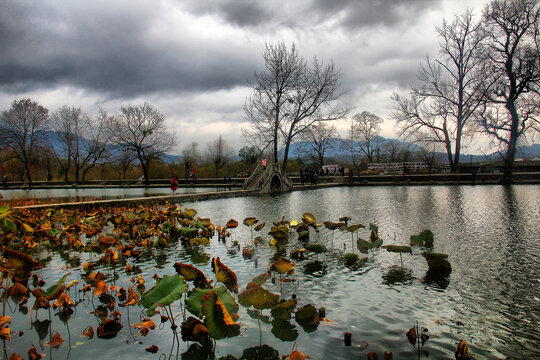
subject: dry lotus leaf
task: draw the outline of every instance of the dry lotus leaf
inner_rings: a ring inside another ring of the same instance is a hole
[[[119,322],[115,320],[111,319],[107,319],[103,321],[102,321],[98,327],[97,330],[97,334],[98,338],[106,339],[110,339],[115,337],[120,330],[122,329],[123,325]]]
[[[15,283],[9,288],[8,295],[11,296],[16,296],[25,295],[28,293],[28,289],[23,285],[19,283]]]
[[[10,324],[11,322],[11,317],[9,316],[0,316],[0,327],[4,326],[6,324]]]
[[[61,292],[63,293],[57,298],[53,304],[53,308],[55,308],[55,309],[62,306],[65,307],[74,305],[73,304],[73,303],[69,297],[65,292]]]
[[[259,220],[257,218],[253,217],[248,217],[243,220],[243,224],[250,227],[257,223]]]
[[[471,358],[469,351],[468,352],[468,347],[465,341],[461,340],[457,347],[455,352],[455,356],[456,360],[470,360]]]
[[[238,226],[238,222],[236,220],[232,219],[230,219],[227,223],[225,227],[225,228],[229,229],[236,228]]]
[[[96,289],[94,291],[94,295],[97,296],[104,294],[107,290],[107,286],[104,280],[100,280],[96,285]]]
[[[159,349],[159,347],[155,345],[151,345],[151,346],[146,348],[145,350],[152,353],[157,353]]]
[[[226,266],[220,261],[219,257],[217,257],[212,259],[212,269],[216,276],[216,280],[223,283],[230,291],[237,293],[239,286],[238,286],[236,274]]]
[[[290,273],[293,271],[294,267],[294,263],[289,260],[282,257],[281,257],[271,265],[270,270],[278,272],[280,274]]]
[[[193,265],[184,263],[177,262],[173,265],[177,273],[184,277],[185,281],[192,281],[198,278],[205,278],[204,274],[201,270],[194,266]]]
[[[58,348],[64,341],[58,332],[56,332],[52,337],[50,341],[45,344],[46,346],[51,347]]]
[[[41,354],[37,352],[37,350],[33,344],[32,346],[28,351],[28,355],[30,360],[37,360],[42,358],[45,357],[45,354]]]
[[[300,352],[295,350],[289,355],[288,359],[291,360],[304,360],[312,357],[310,357]]]
[[[16,353],[14,353],[7,359],[10,360],[24,360],[21,356]]]
[[[146,321],[139,323],[137,323],[130,326],[137,329],[142,329],[146,328],[148,329],[152,329],[152,330],[156,328],[156,325],[152,320],[146,319]]]
[[[416,338],[417,338],[415,327],[411,328],[407,331],[406,335],[410,344],[414,346],[416,342]]]
[[[132,287],[130,287],[128,292],[128,296],[126,300],[126,301],[120,304],[122,306],[128,306],[135,305],[140,299],[140,295],[136,292],[134,291]]]
[[[83,335],[87,337],[88,339],[92,339],[94,336],[94,332],[93,327],[89,326],[85,332],[83,332]]]
[[[11,329],[8,327],[0,327],[0,339],[6,340],[9,341],[11,340]]]

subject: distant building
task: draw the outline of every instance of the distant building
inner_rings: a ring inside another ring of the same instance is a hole
[[[405,168],[409,172],[418,172],[429,169],[428,163],[424,162],[398,162],[394,163],[369,163],[367,166],[368,171],[385,172],[389,173],[396,172],[403,172]]]

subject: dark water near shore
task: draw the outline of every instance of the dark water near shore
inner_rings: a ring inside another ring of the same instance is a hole
[[[367,255],[361,254],[358,264],[347,266],[343,258],[344,252],[352,252],[351,234],[337,230],[334,235],[323,226],[318,234],[311,230],[310,241],[325,244],[330,252],[308,255],[304,261],[295,261],[295,282],[266,282],[265,288],[286,298],[296,293],[299,307],[309,303],[326,309],[326,316],[332,322],[323,322],[315,329],[302,327],[292,319],[298,350],[315,359],[342,359],[365,358],[367,352],[392,350],[395,359],[416,359],[419,353],[406,341],[405,332],[416,322],[429,329],[430,338],[420,355],[421,359],[450,359],[459,341],[464,338],[475,359],[531,359],[540,357],[540,187],[535,185],[514,186],[354,187],[299,191],[273,196],[233,198],[182,204],[196,209],[200,217],[209,217],[215,225],[223,225],[232,217],[240,223],[225,245],[216,239],[199,253],[188,252],[178,243],[161,250],[148,250],[138,261],[149,288],[153,285],[152,274],[172,274],[174,261],[193,263],[213,279],[209,258],[219,256],[222,262],[236,272],[241,291],[254,276],[267,270],[277,251],[271,246],[257,245],[253,259],[244,260],[241,249],[251,242],[250,230],[241,223],[245,217],[254,216],[268,224],[259,234],[268,239],[269,224],[282,218],[300,220],[304,212],[311,212],[319,222],[336,221],[343,216],[353,217],[351,223],[377,224],[384,243],[409,244],[409,237],[428,228],[435,234],[434,251],[448,254],[453,270],[449,277],[432,277],[427,274],[427,265],[419,247],[413,247],[413,255],[403,254],[403,269],[398,255],[381,249]],[[121,317],[124,327],[115,339],[108,340],[80,338],[89,322],[95,328],[99,322],[90,313],[98,303],[87,301],[78,306],[68,328],[55,318],[52,326],[67,342],[58,349],[40,348],[37,331],[30,329],[27,317],[17,316],[17,307],[10,303],[14,313],[12,329],[25,331],[25,335],[7,343],[8,354],[15,351],[24,356],[32,343],[51,359],[116,358],[157,359],[160,353],[173,357],[186,351],[188,345],[182,342],[179,349],[173,348],[173,337],[169,327],[154,330],[145,338],[137,338],[141,345],[131,337],[126,313]],[[257,320],[249,316],[244,307],[239,310],[242,333],[239,337],[217,341],[216,357],[230,354],[239,357],[244,349],[259,345],[259,330]],[[42,254],[50,260],[45,268],[39,272],[50,284],[66,272],[61,267],[67,264],[73,266],[87,261],[89,255],[76,253]],[[278,340],[272,333],[272,325],[262,323],[262,340],[283,354],[290,353],[294,342]],[[100,268],[119,286],[127,287],[131,284],[123,269]],[[284,251],[284,256],[304,245],[293,235]],[[343,332],[352,332],[353,346],[344,347]],[[140,321],[140,308],[130,309],[131,323]],[[145,353],[144,348],[153,344],[160,346],[159,354]],[[370,238],[366,228],[358,232],[361,238]],[[177,301],[172,308],[177,314],[182,311]],[[74,270],[69,280],[78,278],[78,271]],[[48,318],[44,311],[40,311],[40,321]],[[365,343],[368,347],[362,350],[357,345]],[[232,244],[235,239],[240,245],[240,249]]]

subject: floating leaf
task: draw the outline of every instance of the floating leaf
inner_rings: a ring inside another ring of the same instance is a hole
[[[410,244],[413,245],[418,245],[422,246],[431,247],[433,246],[434,237],[433,233],[429,230],[425,229],[427,230],[423,230],[420,234],[411,236],[410,239]]]
[[[237,282],[237,278],[235,273],[220,261],[219,257],[217,257],[212,259],[212,269],[216,276],[216,280],[223,283],[229,290],[236,293],[239,287]]]
[[[406,335],[410,344],[414,346],[415,346],[417,337],[416,331],[417,330],[413,327],[407,331]]]
[[[217,340],[229,337],[233,337],[240,334],[240,326],[233,321],[229,313],[220,299],[217,292],[213,291],[204,295],[201,300],[201,310],[204,315],[204,323],[211,337]]]
[[[279,295],[274,294],[268,291],[261,287],[249,289],[244,291],[238,295],[238,299],[239,303],[246,307],[254,306],[258,310],[267,309],[271,308],[275,306],[279,303]]]
[[[111,319],[104,319],[100,324],[97,329],[97,334],[98,338],[106,339],[110,339],[116,337],[117,333],[121,330],[123,326],[119,321]]]
[[[243,224],[250,227],[257,223],[260,220],[254,217],[248,217],[243,220]]]
[[[198,317],[202,317],[201,305],[202,297],[207,294],[213,291],[216,292],[229,313],[236,313],[238,310],[238,305],[235,300],[227,290],[225,286],[221,286],[214,289],[202,289],[196,288],[192,291],[190,295],[186,300],[186,305],[189,312]]]
[[[172,275],[164,275],[162,279],[151,289],[143,295],[140,304],[148,310],[148,314],[152,315],[157,306],[166,306],[181,298],[181,296],[188,290],[188,285],[180,275],[176,274]]]
[[[455,356],[456,360],[470,360],[471,358],[466,342],[463,340],[461,340],[458,345],[455,352]]]
[[[278,260],[271,264],[270,269],[270,271],[275,271],[279,273],[280,274],[290,273],[294,272],[294,263],[287,259],[282,257],[281,256]]]

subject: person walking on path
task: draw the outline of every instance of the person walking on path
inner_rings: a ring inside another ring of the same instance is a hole
[[[264,158],[263,159],[261,163],[264,169],[265,170],[266,170],[267,160],[268,159]]]
[[[173,176],[170,181],[171,185],[171,189],[174,196],[176,193],[176,191],[178,187],[178,178],[177,176]]]

